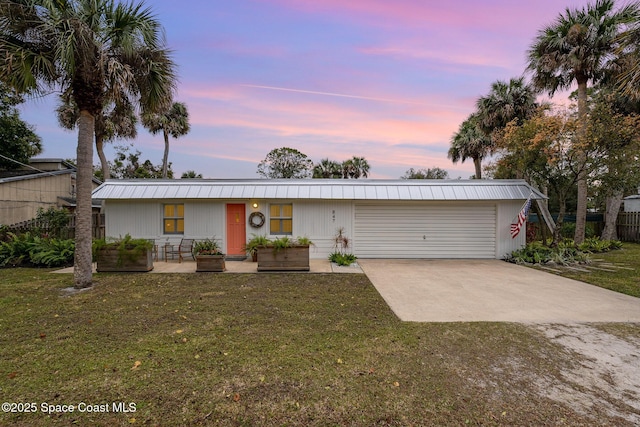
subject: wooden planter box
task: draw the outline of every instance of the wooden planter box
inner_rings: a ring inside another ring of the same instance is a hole
[[[310,271],[309,260],[309,245],[300,246],[294,246],[274,251],[274,247],[259,247],[257,253],[258,271]]]
[[[96,256],[97,262],[97,272],[147,272],[153,270],[153,249],[145,250],[145,251],[137,256],[133,257],[134,251],[126,251],[120,256],[118,248],[103,248],[98,251]]]
[[[197,255],[195,256],[197,264],[196,272],[222,272],[226,270],[225,263],[225,255]]]

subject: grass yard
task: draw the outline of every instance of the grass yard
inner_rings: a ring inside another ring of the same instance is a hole
[[[545,385],[552,381],[564,381],[561,370],[581,363],[576,355],[548,340],[539,330],[521,325],[501,323],[462,323],[424,324],[399,322],[364,275],[336,274],[98,274],[93,289],[66,297],[60,292],[73,281],[70,275],[49,274],[46,270],[7,269],[0,276],[0,389],[3,402],[35,403],[36,413],[0,413],[0,425],[35,426],[67,425],[234,426],[478,426],[553,426],[632,425],[606,412],[606,405],[595,405],[583,414],[545,397]],[[102,412],[43,413],[43,405],[78,405],[81,401]],[[113,412],[130,406],[135,403],[135,412]],[[623,333],[639,336],[638,327]]]
[[[605,268],[600,270],[593,269],[589,272],[583,272],[567,269],[562,269],[562,276],[571,278],[596,285],[608,289],[640,298],[640,244],[628,243],[624,243],[622,249],[601,253],[594,254],[590,257],[595,260],[592,264],[599,268]],[[612,268],[608,265],[618,266]],[[617,271],[606,271],[612,269]]]

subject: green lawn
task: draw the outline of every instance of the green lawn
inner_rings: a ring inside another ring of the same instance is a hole
[[[599,261],[592,262],[594,266],[607,267],[606,262],[622,268],[617,268],[615,272],[594,269],[588,273],[566,269],[562,269],[562,276],[571,278],[593,284],[608,289],[640,298],[640,244],[628,243],[624,243],[622,249],[609,251],[609,252],[592,254],[591,258]]]
[[[561,369],[581,363],[573,354],[547,340],[538,330],[521,325],[502,323],[400,323],[364,275],[324,274],[174,274],[96,275],[95,288],[70,296],[61,296],[61,290],[71,284],[72,277],[33,269],[6,269],[0,276],[0,391],[3,402],[36,403],[37,413],[0,413],[0,425],[47,426],[53,425],[252,426],[422,426],[463,425],[538,426],[629,425],[596,407],[584,415],[547,398],[540,378],[562,381]],[[107,407],[111,412],[42,413],[42,404],[58,405],[82,403]],[[135,412],[114,413],[113,402],[135,403]],[[625,333],[640,335],[637,328]]]

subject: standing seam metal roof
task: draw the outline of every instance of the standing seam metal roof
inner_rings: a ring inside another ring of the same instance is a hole
[[[201,179],[189,180],[108,180],[93,191],[93,198],[109,200],[124,199],[157,199],[161,200],[172,199],[279,199],[338,200],[409,200],[422,201],[503,200],[525,200],[531,195],[534,200],[547,198],[522,180],[331,180],[314,179],[310,180],[212,180]]]

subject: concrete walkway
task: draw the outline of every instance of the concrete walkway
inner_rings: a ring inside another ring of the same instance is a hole
[[[340,266],[323,259],[310,259],[310,272],[290,272],[294,273],[363,273],[362,269],[357,265],[346,267]],[[154,261],[154,268],[150,273],[196,273],[196,265],[195,261],[188,259],[180,263],[176,260],[172,260],[168,262],[162,261]],[[225,260],[226,269],[225,273],[257,273],[257,263],[251,262],[251,260],[239,261],[233,261]],[[73,273],[73,267],[62,269],[53,272],[55,273]],[[96,272],[96,265],[94,262],[93,267],[93,272]],[[261,272],[261,274],[265,274],[269,272]],[[214,275],[220,273],[210,273]],[[283,273],[281,272],[272,272],[275,273]]]
[[[362,269],[391,308],[401,320],[427,322],[486,321],[501,321],[527,323],[640,322],[640,299],[548,273],[498,260],[393,260],[367,259],[358,261]]]

